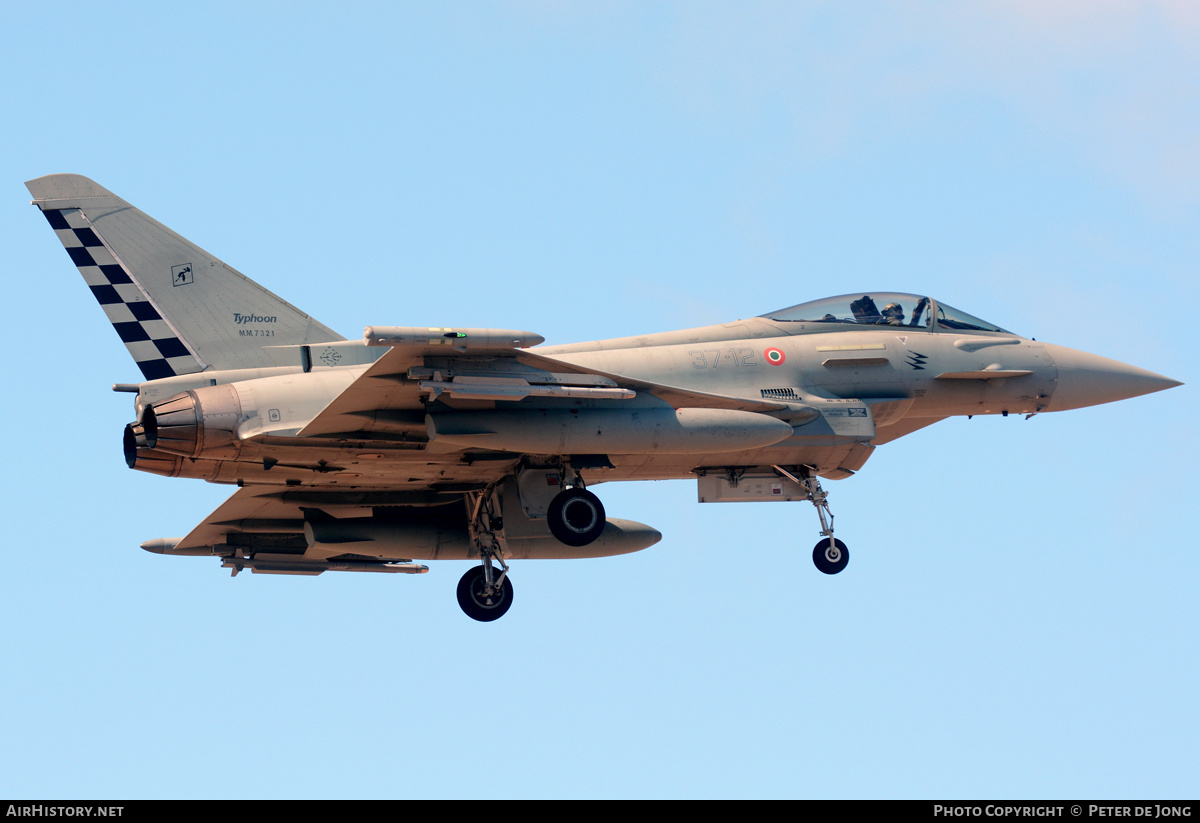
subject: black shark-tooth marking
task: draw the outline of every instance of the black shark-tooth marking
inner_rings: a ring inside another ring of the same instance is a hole
[[[928,358],[926,355],[914,352],[911,352],[908,356],[907,361],[914,370],[924,370],[924,365]]]

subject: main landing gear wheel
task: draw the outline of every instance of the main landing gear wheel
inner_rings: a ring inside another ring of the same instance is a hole
[[[551,502],[547,512],[548,525],[553,535],[561,542],[569,546],[578,547],[586,546],[596,540],[603,531],[606,523],[604,506],[596,495],[582,488],[569,488],[556,495]]]
[[[849,556],[847,547],[840,539],[832,538],[824,538],[813,548],[813,561],[819,571],[830,575],[839,573],[848,566]]]
[[[477,566],[467,571],[460,580],[457,589],[457,597],[461,608],[468,617],[481,622],[488,622],[496,620],[505,614],[510,608],[513,598],[513,587],[506,574],[500,586],[493,585],[490,589],[487,585],[484,566]],[[494,570],[494,580],[500,574],[499,570]]]

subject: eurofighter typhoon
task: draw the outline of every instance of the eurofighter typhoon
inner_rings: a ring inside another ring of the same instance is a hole
[[[693,479],[701,502],[810,501],[817,509],[821,537],[811,555],[820,572],[836,575],[848,566],[848,548],[835,535],[823,479],[843,479],[859,471],[876,448],[953,415],[1037,414],[1117,401],[1181,385],[1161,375],[1092,354],[1027,339],[924,295],[871,291],[817,300],[730,323],[628,338],[547,347],[535,332],[499,329],[368,326],[360,339],[346,339],[85,177],[60,173],[27,182],[28,189],[145,378],[113,389],[135,395],[135,419],[123,429],[127,466],[148,473],[235,485],[238,491],[185,537],[148,540],[142,548],[163,555],[215,557],[235,575],[239,572],[314,575],[329,571],[423,574],[431,560],[478,560],[460,580],[456,595],[466,615],[487,622],[503,616],[514,600],[509,561],[540,558],[593,558],[645,550],[662,535],[648,525],[609,517],[592,487],[605,481]]]

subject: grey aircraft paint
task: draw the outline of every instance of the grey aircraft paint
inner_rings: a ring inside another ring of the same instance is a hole
[[[512,603],[510,559],[601,557],[646,549],[662,537],[649,525],[609,518],[588,484],[622,480],[696,478],[700,502],[809,501],[817,508],[823,537],[812,552],[816,567],[829,575],[844,570],[850,554],[834,532],[822,479],[845,479],[861,469],[876,447],[953,415],[1042,413],[1112,402],[1180,385],[1167,377],[1087,353],[1029,340],[925,296],[868,291],[827,298],[723,325],[546,348],[540,335],[520,330],[368,326],[360,340],[345,339],[85,177],[52,174],[25,184],[146,379],[115,389],[135,393],[135,420],[124,428],[127,465],[149,473],[237,485],[235,494],[185,537],[148,540],[142,548],[160,554],[215,557],[237,572],[316,575],[327,571],[418,573],[429,570],[418,561],[467,558],[481,561],[459,581],[458,598],[465,613],[482,622],[502,617]]]

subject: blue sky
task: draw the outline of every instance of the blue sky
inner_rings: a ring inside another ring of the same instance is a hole
[[[3,405],[7,533],[0,584],[0,797],[1195,797],[1197,785],[1197,622],[1195,343],[1200,274],[1200,17],[1193,3],[532,3],[117,4],[7,9],[0,37],[4,147],[0,163],[0,231],[8,249],[10,341]],[[600,486],[609,514],[654,524],[664,541],[639,555],[592,561],[523,562],[514,567],[515,606],[501,622],[478,625],[459,613],[453,590],[467,563],[435,564],[428,575],[229,576],[213,560],[162,558],[137,549],[146,538],[182,534],[219,504],[228,488],[127,471],[118,441],[132,410],[109,384],[137,379],[136,371],[21,183],[57,171],[89,176],[349,337],[366,325],[455,325],[531,329],[555,343],[708,325],[852,290],[920,291],[1027,336],[1101,354],[1174,377],[1188,385],[1119,404],[1035,417],[952,419],[879,449],[858,477],[826,485],[853,563],[836,579],[817,574],[808,557],[819,527],[809,504],[697,505],[693,482]]]

